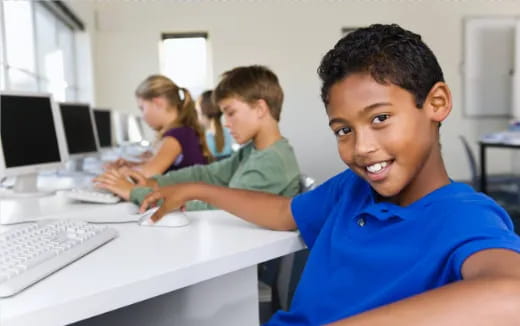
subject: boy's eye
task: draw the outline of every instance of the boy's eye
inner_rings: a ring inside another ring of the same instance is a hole
[[[340,128],[334,131],[334,134],[337,136],[335,137],[340,137],[346,135],[351,132],[351,128],[345,127],[341,128]]]
[[[373,123],[379,124],[380,123],[381,123],[389,118],[389,115],[387,114],[380,114],[382,115],[378,115],[373,119]]]

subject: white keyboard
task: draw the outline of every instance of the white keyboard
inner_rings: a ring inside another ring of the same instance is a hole
[[[0,234],[0,297],[5,297],[13,295],[41,279],[76,260],[117,236],[117,231],[109,227],[89,224],[81,221],[67,220],[55,220],[55,221],[26,225]]]
[[[121,199],[116,195],[112,193],[102,190],[98,189],[86,188],[75,188],[67,191],[64,191],[64,195],[69,198],[75,200],[94,203],[102,203],[111,204],[119,202]]]

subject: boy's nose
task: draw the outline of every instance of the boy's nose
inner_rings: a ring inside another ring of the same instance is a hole
[[[354,136],[356,137],[355,142],[354,154],[357,156],[364,156],[368,154],[372,153],[376,151],[378,146],[376,140],[371,133],[358,133]]]

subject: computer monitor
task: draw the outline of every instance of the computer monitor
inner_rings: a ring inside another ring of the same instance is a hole
[[[69,167],[71,170],[78,171],[83,171],[84,158],[97,154],[99,148],[93,115],[89,105],[85,103],[59,103],[68,150],[71,161]]]
[[[130,114],[128,116],[128,132],[129,142],[134,143],[139,143],[144,139],[143,132],[139,120],[140,117],[136,115]]]
[[[93,111],[95,123],[98,135],[99,144],[101,148],[108,148],[113,146],[112,135],[112,122],[111,111],[107,109],[94,108]]]
[[[91,155],[97,153],[98,149],[98,143],[95,126],[92,113],[89,105],[80,103],[59,103],[60,110],[64,127],[68,150],[70,159],[81,158],[87,155]]]
[[[143,137],[143,141],[140,142],[142,143],[146,143],[149,145],[155,140],[157,136],[156,131],[151,128],[144,120],[143,116],[138,116],[138,123],[142,132]]]
[[[113,118],[115,132],[115,136],[117,145],[125,145],[129,143],[128,122],[128,116],[127,114],[122,112],[114,111],[113,114],[114,120]]]
[[[60,111],[50,94],[43,94],[12,92],[0,92],[0,176],[4,177],[11,176],[16,176],[13,195],[17,194],[31,196],[46,195],[42,192],[38,192],[37,185],[37,173],[42,170],[58,168],[68,159],[68,155]]]

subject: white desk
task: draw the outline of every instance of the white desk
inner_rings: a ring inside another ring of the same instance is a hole
[[[46,219],[57,219],[66,218],[79,219],[91,222],[117,222],[134,221],[137,219],[138,207],[130,202],[122,202],[115,204],[100,204],[84,203],[67,199],[61,192],[52,196],[37,198],[6,199],[0,200],[0,225],[12,224],[17,223],[35,221]]]
[[[81,321],[79,325],[128,325],[237,326],[258,325],[259,320],[258,311],[257,264],[278,257],[303,249],[304,245],[297,233],[273,231],[260,228],[222,211],[187,212],[192,221],[187,227],[178,228],[141,227],[134,223],[110,224],[119,231],[119,237],[48,277],[10,298],[0,299],[0,325],[61,325]],[[61,196],[36,199],[0,200],[0,219],[5,223],[21,216],[70,216],[78,218],[100,212],[101,206],[70,202]],[[128,214],[130,203],[118,206],[103,206],[111,215]]]
[[[258,325],[258,301],[256,264],[264,261],[300,250],[305,247],[297,233],[272,231],[259,228],[222,211],[204,211],[189,213],[193,220],[189,226],[182,228],[139,227],[135,224],[114,224],[120,234],[118,238],[13,297],[0,300],[0,325],[57,325],[71,323],[127,306],[132,306],[80,323],[91,325],[224,325]]]
[[[72,218],[83,219],[92,222],[119,222],[133,220],[137,218],[129,218],[130,214],[135,215],[138,211],[138,207],[132,203],[124,202],[109,205],[103,204],[83,203],[67,199],[58,189],[69,189],[75,187],[84,187],[91,184],[92,176],[83,176],[79,174],[73,177],[62,177],[54,175],[48,175],[40,176],[38,180],[39,188],[45,190],[58,190],[55,195],[41,197],[25,198],[2,198],[2,190],[0,190],[0,225],[45,219],[62,218]]]

